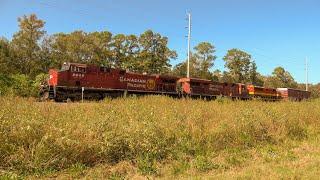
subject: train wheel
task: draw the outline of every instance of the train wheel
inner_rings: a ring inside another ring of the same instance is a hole
[[[50,100],[49,99],[49,92],[45,92],[39,96],[39,101],[43,101],[42,102]]]
[[[72,101],[72,99],[71,98],[67,98],[66,101],[66,103],[71,103]]]

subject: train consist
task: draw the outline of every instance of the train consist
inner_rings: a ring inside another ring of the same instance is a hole
[[[150,94],[160,94],[175,97],[185,97],[213,99],[220,97],[227,97],[233,99],[249,100],[255,98],[272,101],[283,100],[292,100],[299,101],[310,98],[310,92],[295,89],[285,88],[270,88],[260,87],[238,83],[226,83],[216,82],[209,80],[193,78],[182,78],[174,76],[140,74],[136,73],[128,72],[124,70],[98,66],[74,63],[64,63],[60,71],[52,69],[49,72],[50,77],[47,84],[43,86],[40,94],[43,100],[50,99],[57,101],[88,99],[95,99],[99,100],[108,97],[115,97],[124,96],[132,94],[141,95]]]

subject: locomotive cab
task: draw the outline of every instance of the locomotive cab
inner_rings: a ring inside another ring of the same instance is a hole
[[[182,78],[178,80],[177,83],[177,89],[178,93],[182,95],[186,94],[190,95],[191,93],[190,83],[190,79],[188,78]]]
[[[75,84],[78,88],[79,87],[84,84],[82,83],[84,82],[80,82],[84,79],[86,73],[87,67],[82,65],[80,66],[76,64],[72,64],[71,66],[70,64],[70,68],[72,77],[71,80],[72,78],[75,82]]]
[[[63,63],[62,67],[61,67],[60,71],[69,71],[70,67],[70,64],[68,63]]]

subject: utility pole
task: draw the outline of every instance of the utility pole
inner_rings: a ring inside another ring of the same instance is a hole
[[[306,85],[305,83],[306,87],[306,91],[308,91],[308,60],[306,56],[305,61],[305,81]]]
[[[190,48],[191,32],[191,14],[189,13],[187,13],[188,17],[188,52],[187,67],[187,78],[190,78],[190,54],[191,56],[190,52]]]

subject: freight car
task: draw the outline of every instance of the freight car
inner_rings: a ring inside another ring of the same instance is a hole
[[[305,99],[309,99],[311,94],[311,92],[302,90],[295,89],[289,88],[277,88],[277,91],[280,95],[282,99],[286,100],[297,101],[301,101]]]

